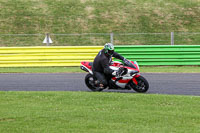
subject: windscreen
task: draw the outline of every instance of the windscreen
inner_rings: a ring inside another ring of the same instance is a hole
[[[125,64],[124,65],[132,68],[136,69],[136,68],[130,61]]]

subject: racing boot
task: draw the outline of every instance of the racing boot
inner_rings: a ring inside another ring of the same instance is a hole
[[[104,89],[104,85],[97,80],[95,80],[95,86],[101,89]]]

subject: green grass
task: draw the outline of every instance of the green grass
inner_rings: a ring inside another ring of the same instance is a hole
[[[148,0],[142,0],[138,1],[134,0],[89,0],[41,0],[43,1],[35,0],[1,0],[0,3],[0,34],[35,34],[42,33],[40,34],[51,33],[57,34],[64,33],[118,33],[156,33],[160,32],[164,33],[177,32],[200,32],[199,28],[200,26],[200,9],[199,11],[200,4],[199,0],[170,0],[166,1]],[[90,35],[86,36],[52,36],[51,36],[54,42],[52,45],[101,45],[111,40],[109,36]],[[170,34],[165,35],[151,35],[114,36],[115,44],[170,44]],[[45,35],[40,35],[38,36],[0,36],[0,46],[26,46],[41,45]],[[190,35],[188,36],[182,35],[180,36],[175,36],[175,44],[200,44],[199,35]]]
[[[62,73],[79,72],[85,72],[79,68],[81,67],[24,67],[12,67],[10,68],[0,68],[0,73]],[[140,72],[143,73],[200,73],[200,67],[198,66],[143,66],[141,67],[140,68]]]
[[[99,132],[103,133],[107,132],[116,133],[131,133],[135,132],[140,133],[169,133],[173,132],[182,133],[195,133],[200,132],[200,103],[199,105],[200,97],[190,96],[184,96],[150,95],[130,93],[108,93],[78,92],[0,92],[0,133],[19,133],[26,132],[30,133],[35,132],[50,133],[65,132],[69,132],[77,133],[81,132],[90,133]]]

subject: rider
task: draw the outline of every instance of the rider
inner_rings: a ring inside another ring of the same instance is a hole
[[[128,62],[128,60],[119,54],[115,52],[114,51],[114,45],[111,43],[107,43],[103,46],[105,47],[98,53],[93,62],[93,65],[92,70],[95,77],[97,78],[96,85],[99,85],[100,88],[104,88],[108,83],[107,82],[108,77],[114,76],[118,75],[118,71],[115,71],[109,68],[109,64],[110,65],[112,61],[112,57],[116,57],[115,58],[125,61],[123,62],[126,63]]]

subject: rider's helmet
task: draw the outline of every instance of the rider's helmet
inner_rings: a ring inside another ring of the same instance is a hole
[[[104,45],[105,53],[105,54],[112,55],[114,52],[114,45],[111,43],[107,43]]]

